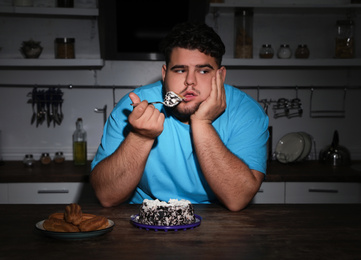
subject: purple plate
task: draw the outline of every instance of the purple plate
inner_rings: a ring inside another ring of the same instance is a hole
[[[141,229],[152,230],[158,231],[159,230],[165,230],[163,231],[174,230],[174,231],[183,230],[192,229],[199,226],[201,224],[201,220],[202,218],[198,215],[195,214],[196,221],[194,223],[190,224],[183,225],[167,226],[158,226],[148,225],[140,223],[135,220],[138,215],[132,215],[130,220],[133,225]]]

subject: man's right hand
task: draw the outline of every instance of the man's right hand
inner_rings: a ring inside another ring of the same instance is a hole
[[[162,113],[152,105],[149,105],[147,101],[145,100],[141,102],[139,97],[135,93],[131,92],[129,96],[133,103],[139,103],[133,110],[128,119],[130,124],[132,127],[132,131],[137,134],[145,138],[154,139],[161,134],[163,130],[163,126],[165,117],[163,113]]]

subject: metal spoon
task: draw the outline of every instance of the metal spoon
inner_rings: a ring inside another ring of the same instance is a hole
[[[177,105],[185,99],[183,96],[172,91],[170,91],[165,94],[164,101],[160,101],[150,102],[147,104],[160,104],[160,103],[168,107],[173,107]],[[131,105],[135,107],[136,106],[140,103],[132,103]]]

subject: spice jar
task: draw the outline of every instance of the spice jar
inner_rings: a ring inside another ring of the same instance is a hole
[[[338,58],[354,58],[355,55],[354,51],[355,47],[354,38],[354,21],[349,19],[347,20],[339,20],[336,24],[337,30],[335,46],[335,57]]]
[[[287,59],[291,57],[292,56],[292,52],[288,44],[281,44],[277,54],[278,58],[283,59]]]
[[[63,152],[56,152],[53,161],[54,159],[54,162],[59,164],[64,162],[65,160],[65,156],[64,158]]]
[[[35,161],[32,154],[26,154],[23,160],[23,162],[25,166],[30,167],[34,165]]]
[[[307,45],[305,44],[300,44],[296,50],[295,55],[296,58],[303,59],[307,59],[309,57],[310,53],[310,52]]]
[[[251,10],[247,9],[241,9],[236,11],[235,16],[235,31],[234,36],[235,34],[235,58],[253,58],[253,40],[252,36],[253,20],[253,14]]]
[[[42,165],[46,165],[50,164],[51,160],[50,155],[49,157],[49,153],[42,153],[41,158],[40,156],[40,161]]]
[[[73,38],[56,38],[55,41],[56,49],[55,47],[56,53],[56,55],[55,55],[57,59],[74,59],[75,57],[75,39]]]
[[[272,44],[263,44],[261,50],[260,48],[259,57],[262,58],[266,59],[273,58],[274,54],[274,51],[271,45]]]

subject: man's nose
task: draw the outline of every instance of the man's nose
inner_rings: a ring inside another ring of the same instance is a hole
[[[196,77],[194,72],[188,71],[185,79],[185,85],[187,86],[192,85],[196,85],[197,81],[196,83]]]

